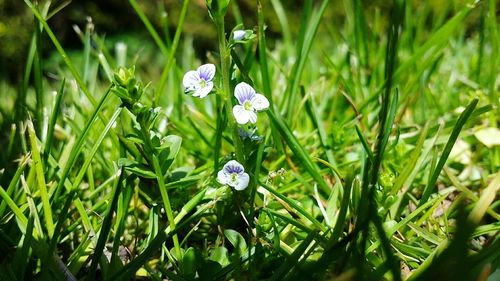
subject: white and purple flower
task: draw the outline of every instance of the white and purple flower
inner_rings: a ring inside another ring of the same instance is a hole
[[[186,92],[193,92],[193,96],[203,98],[209,94],[212,90],[214,86],[212,81],[215,76],[216,68],[214,64],[204,64],[199,67],[195,70],[188,71],[183,78],[183,84]]]
[[[233,114],[238,124],[245,124],[249,122],[256,123],[257,119],[256,111],[266,110],[269,106],[269,102],[266,97],[261,94],[256,93],[256,92],[251,86],[244,82],[240,82],[242,83],[237,84],[235,88],[234,95],[237,99],[240,104],[233,107]]]
[[[249,182],[249,175],[245,172],[244,167],[240,163],[235,160],[231,160],[225,164],[222,170],[219,171],[217,177],[218,180],[221,184],[228,185],[239,191],[244,190],[248,186]]]

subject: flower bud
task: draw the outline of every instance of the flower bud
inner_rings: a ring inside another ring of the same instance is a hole
[[[206,4],[209,11],[210,15],[213,19],[217,19],[224,16],[226,14],[228,5],[229,5],[230,0],[206,0]]]

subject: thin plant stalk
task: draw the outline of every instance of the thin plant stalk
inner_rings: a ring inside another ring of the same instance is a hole
[[[215,21],[218,37],[220,58],[221,62],[221,68],[223,88],[224,97],[223,98],[225,102],[226,110],[228,114],[228,119],[229,127],[232,133],[233,139],[233,143],[235,148],[236,156],[237,160],[241,163],[245,163],[243,151],[243,147],[238,131],[238,127],[234,119],[231,115],[232,105],[231,99],[230,72],[230,50],[228,49],[225,34],[224,16],[219,16]]]

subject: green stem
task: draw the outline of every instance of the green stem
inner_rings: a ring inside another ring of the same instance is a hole
[[[152,155],[151,160],[153,166],[157,179],[162,199],[165,209],[169,223],[170,229],[175,229],[176,224],[175,223],[173,213],[168,194],[165,184],[164,180],[164,176],[157,156],[155,148],[151,142],[149,138],[149,132],[147,128],[144,124],[141,124],[141,127],[146,148]],[[178,240],[178,236],[176,234],[172,236],[175,252],[177,259],[181,259],[181,254],[180,245]]]
[[[225,16],[221,16],[215,20],[218,36],[222,78],[224,97],[225,104],[228,117],[229,127],[232,132],[234,148],[236,153],[236,157],[239,162],[244,165],[245,161],[244,160],[243,146],[238,132],[238,127],[232,115],[232,108],[230,80],[230,51],[228,47],[227,49],[227,44],[225,36],[224,17]]]
[[[160,191],[169,223],[170,229],[175,229],[176,227],[172,210],[167,190],[165,186],[163,174],[157,157],[154,153],[152,159],[155,172],[156,173]],[[172,238],[173,240],[176,255],[177,259],[181,259],[181,252],[177,234],[174,234]]]

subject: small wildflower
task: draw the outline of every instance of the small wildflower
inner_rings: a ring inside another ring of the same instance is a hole
[[[219,171],[217,176],[218,180],[221,184],[228,185],[234,188],[239,191],[244,190],[248,186],[249,180],[249,174],[245,173],[244,168],[240,163],[235,160],[231,160],[224,165],[223,169]]]
[[[198,67],[197,71],[193,70],[189,71],[184,75],[183,80],[183,84],[186,92],[193,92],[193,96],[203,98],[209,94],[212,90],[214,86],[212,81],[215,75],[216,69],[214,64],[205,64]]]
[[[234,94],[240,104],[233,107],[233,114],[236,120],[240,124],[245,124],[249,122],[256,123],[257,119],[256,111],[266,110],[269,106],[269,102],[266,97],[261,94],[256,93],[256,92],[251,86],[244,82],[242,82],[236,85]]]
[[[246,31],[244,30],[237,30],[233,32],[233,40],[235,41],[239,41],[244,39],[246,35]]]

